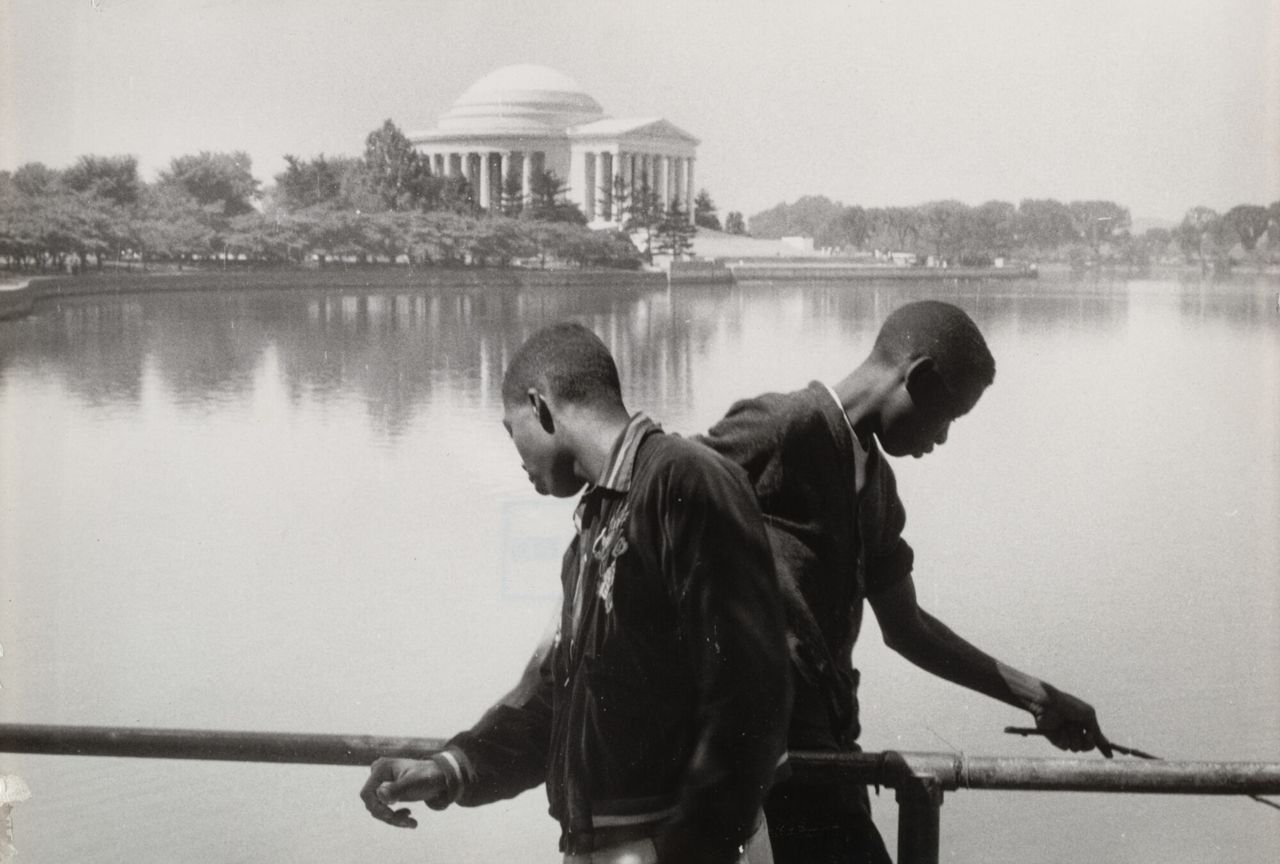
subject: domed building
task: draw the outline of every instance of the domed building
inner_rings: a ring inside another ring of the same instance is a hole
[[[568,194],[594,226],[616,224],[620,216],[613,204],[615,183],[621,182],[630,190],[647,182],[667,207],[675,200],[691,213],[694,194],[694,160],[698,140],[662,118],[608,118],[602,107],[569,76],[539,65],[511,65],[492,72],[469,87],[430,131],[409,134],[410,142],[427,157],[436,176],[465,176],[477,193],[480,206],[486,210],[500,207],[504,178],[511,187],[518,176],[522,196],[528,199],[534,171],[549,170],[568,185]]]

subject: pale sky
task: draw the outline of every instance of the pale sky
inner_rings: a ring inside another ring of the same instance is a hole
[[[866,206],[905,205],[947,197],[975,204],[994,198],[1111,199],[1129,207],[1136,218],[1178,219],[1191,206],[1227,207],[1280,200],[1280,0],[1001,0],[814,2],[651,0],[640,3],[492,0],[0,0],[0,170],[34,160],[64,168],[82,154],[135,154],[149,180],[174,156],[206,150],[246,150],[264,183],[283,168],[283,155],[360,154],[364,136],[389,116],[406,132],[427,129],[474,80],[509,62],[540,63],[571,75],[613,116],[662,116],[701,139],[696,178],[721,207],[751,213],[811,193]]]

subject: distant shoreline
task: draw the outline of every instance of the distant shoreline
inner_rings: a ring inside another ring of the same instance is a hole
[[[659,272],[611,270],[538,270],[513,268],[437,269],[413,269],[401,267],[337,266],[314,269],[288,268],[257,269],[234,267],[227,270],[195,269],[183,271],[109,271],[71,276],[28,276],[15,287],[0,291],[0,320],[18,318],[30,313],[38,303],[65,297],[203,291],[311,290],[455,288],[513,288],[543,286],[664,289],[667,285],[666,275]]]
[[[514,289],[529,287],[560,287],[582,289],[665,290],[670,286],[665,272],[603,269],[573,270],[537,270],[517,268],[441,268],[413,269],[404,267],[336,265],[324,268],[250,268],[169,270],[161,271],[113,270],[71,276],[59,275],[0,274],[0,305],[0,321],[20,318],[33,312],[40,303],[70,297],[200,291],[319,290]],[[1070,267],[1047,264],[1037,268],[945,268],[812,264],[744,260],[743,264],[721,264],[712,268],[728,278],[677,278],[670,287],[678,289],[705,284],[850,281],[857,282],[924,280],[934,281],[963,280],[1035,281],[1037,273],[1056,276],[1071,274]],[[1139,273],[1106,268],[1078,273],[1083,278],[1099,274],[1105,277],[1141,278],[1145,275],[1179,273],[1192,277],[1200,272],[1195,266],[1157,265]],[[1231,275],[1280,277],[1280,268],[1239,268]]]

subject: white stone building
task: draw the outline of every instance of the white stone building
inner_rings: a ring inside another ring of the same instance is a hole
[[[667,207],[675,200],[692,215],[695,152],[699,141],[663,118],[608,118],[600,105],[567,75],[538,65],[513,65],[497,69],[468,88],[431,130],[408,135],[415,147],[428,158],[435,175],[465,175],[476,191],[481,208],[490,209],[500,205],[503,177],[520,176],[522,193],[528,199],[533,170],[548,169],[568,185],[568,197],[578,205],[594,228],[617,223],[620,214],[613,212],[613,188],[617,178],[634,190],[646,180]]]

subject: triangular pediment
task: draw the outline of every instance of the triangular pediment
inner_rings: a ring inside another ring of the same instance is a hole
[[[574,139],[597,139],[606,138],[623,142],[643,142],[676,141],[689,145],[696,146],[700,143],[698,139],[665,119],[648,117],[650,118],[611,118],[577,126],[569,129],[569,138]]]

